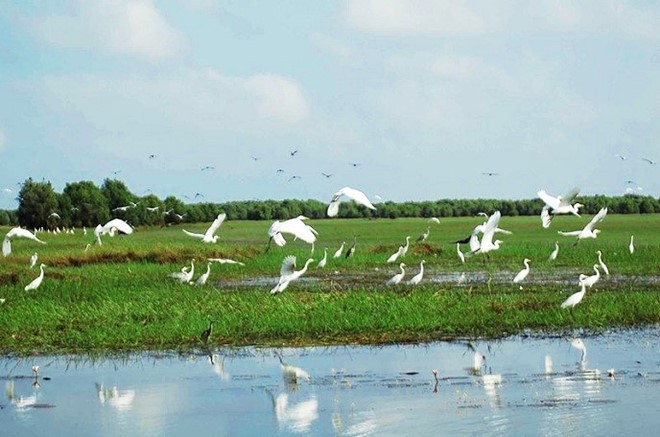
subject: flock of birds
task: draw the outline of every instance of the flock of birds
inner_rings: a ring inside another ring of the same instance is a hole
[[[486,218],[484,222],[474,227],[469,237],[455,242],[457,255],[462,263],[474,255],[483,254],[488,259],[488,254],[499,249],[503,241],[496,238],[496,234],[510,235],[511,231],[500,228],[501,213],[496,211],[490,215],[479,213]],[[312,245],[312,254],[318,233],[314,228],[306,223],[307,218],[303,215],[283,221],[275,221],[268,230],[269,248],[272,242],[281,247],[286,245],[285,233]],[[536,195],[545,202],[541,214],[541,223],[544,228],[550,227],[553,217],[562,214],[570,214],[580,217],[579,209],[584,205],[574,201],[580,192],[576,187],[564,196],[554,196],[541,189]],[[284,258],[280,269],[278,281],[270,291],[271,295],[281,293],[292,283],[304,275],[315,260],[311,258],[307,259],[301,268],[297,269],[297,260],[295,256],[289,255]],[[598,264],[594,264],[594,275],[579,275],[578,282],[581,288],[561,304],[561,308],[572,308],[582,301],[587,289],[592,287],[601,277],[600,269],[607,275],[609,271],[598,250]],[[210,273],[211,263],[243,264],[238,261],[222,258],[208,258],[206,271],[194,281],[195,260],[177,272],[172,273],[168,276],[180,282],[202,286],[207,283]],[[337,217],[341,199],[346,198],[372,210],[376,209],[364,193],[351,187],[344,187],[333,194],[327,209],[327,217]],[[576,238],[576,243],[583,239],[596,238],[601,231],[597,227],[607,215],[608,208],[604,206],[582,229],[566,232],[559,230],[559,234]],[[99,224],[94,230],[95,242],[102,246],[101,235],[132,234],[133,228],[122,219],[115,218],[103,225]],[[217,243],[218,237],[217,232],[226,218],[226,214],[220,213],[203,234],[182,230],[188,236],[207,244]],[[11,254],[11,241],[15,238],[26,238],[42,244],[47,243],[37,237],[36,233],[19,227],[14,227],[4,237],[2,251],[5,257]],[[409,252],[411,237],[406,235],[405,242],[385,262],[394,263]],[[356,237],[344,254],[345,241],[334,253],[333,258],[350,258],[356,250]],[[530,273],[530,259],[524,258],[524,268],[513,277],[512,283],[522,284]],[[392,286],[404,282],[406,263],[400,262],[399,272],[387,280],[385,285]],[[43,281],[45,264],[41,263],[39,276],[24,287],[26,291],[37,289]],[[423,280],[425,260],[421,260],[418,273],[404,283],[411,285],[420,284]],[[315,267],[324,268],[328,261],[328,248],[324,248],[324,256]],[[556,260],[559,250],[559,245],[557,241],[548,261]],[[429,238],[430,226],[415,241],[422,242]],[[30,269],[36,265],[38,256],[36,252],[30,259]],[[630,237],[629,252],[634,253],[634,237]],[[470,249],[465,252],[461,252],[461,244],[467,244]],[[433,223],[440,223],[435,217],[428,220]],[[128,204],[127,208],[136,206]]]

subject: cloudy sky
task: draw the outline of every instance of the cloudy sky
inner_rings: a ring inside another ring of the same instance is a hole
[[[655,196],[660,195],[659,165],[641,159],[660,160],[660,4],[648,1],[551,1],[371,0],[312,2],[298,1],[130,0],[0,2],[0,190],[0,208],[16,207],[17,182],[30,178],[50,180],[59,192],[67,182],[118,177],[136,194],[191,196],[201,192],[207,201],[298,198],[326,200],[345,184],[394,201],[448,198],[532,198],[540,187],[558,195],[578,185],[585,194],[622,195],[627,188]]]

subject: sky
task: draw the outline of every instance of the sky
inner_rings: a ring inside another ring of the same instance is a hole
[[[561,195],[577,185],[583,194],[621,195],[627,191],[660,196],[659,163],[660,159],[660,3],[650,1],[398,0],[319,1],[112,0],[30,1],[0,3],[0,208],[15,208],[19,183],[28,178],[51,181],[59,193],[67,183],[90,179],[100,185],[105,178],[121,178],[135,194],[173,195],[211,202],[238,200],[299,198],[329,201],[334,192],[346,185],[362,190],[370,198],[396,201],[465,198],[530,199],[541,189]]]

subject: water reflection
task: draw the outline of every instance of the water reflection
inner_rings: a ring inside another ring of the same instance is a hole
[[[659,327],[643,331],[617,332],[590,338],[509,339],[489,342],[477,341],[404,346],[311,348],[278,350],[253,348],[212,350],[207,353],[187,354],[165,353],[95,360],[73,357],[37,358],[32,362],[0,358],[0,379],[4,379],[6,401],[0,411],[4,435],[177,435],[207,433],[211,428],[216,435],[275,434],[335,435],[468,434],[531,434],[554,435],[577,434],[643,434],[651,429],[660,397]],[[34,364],[48,369],[48,380],[30,369]],[[607,369],[617,369],[617,379],[609,378]],[[642,418],[631,422],[627,418],[633,415]]]

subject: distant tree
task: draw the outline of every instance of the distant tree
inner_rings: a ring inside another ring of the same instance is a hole
[[[17,212],[19,224],[26,227],[31,228],[46,227],[48,223],[48,219],[51,213],[56,212],[58,205],[58,200],[57,195],[50,182],[35,182],[30,178],[24,182],[18,196],[19,205]]]
[[[81,181],[67,184],[63,191],[63,197],[68,199],[68,207],[70,211],[71,224],[78,227],[85,226],[92,227],[107,222],[110,217],[109,209],[107,199],[103,194],[100,188],[95,185],[93,181]]]

